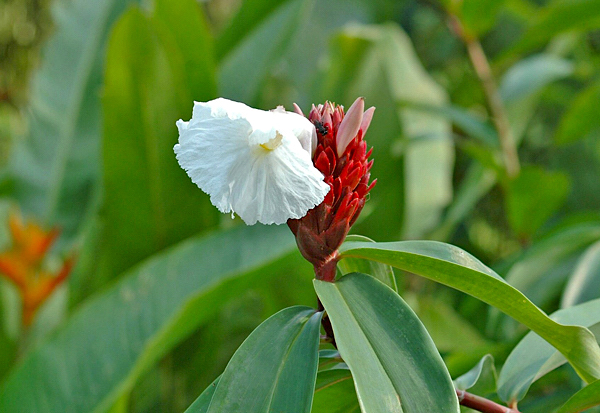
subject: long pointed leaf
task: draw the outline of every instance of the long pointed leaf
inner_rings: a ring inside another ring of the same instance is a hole
[[[397,268],[417,274],[449,286],[473,296],[497,308],[537,333],[562,353],[569,361],[581,377],[589,383],[600,377],[600,349],[592,333],[584,327],[559,324],[551,319],[519,291],[505,282],[502,278],[471,255],[457,247],[443,243],[431,241],[406,241],[385,243],[365,243],[353,242],[345,243],[340,250],[343,257],[357,257],[370,259],[391,265]]]
[[[320,325],[322,313],[305,306],[295,306],[283,310],[272,316],[255,329],[235,353],[220,379],[211,400],[208,413],[236,412],[253,413],[276,412],[287,412],[310,413],[317,374]]]
[[[458,401],[448,372],[436,348],[424,327],[411,309],[395,292],[373,277],[358,273],[347,275],[335,283],[314,280],[315,288],[331,320],[339,351],[352,372],[361,407],[364,413],[381,413],[402,412],[406,413],[443,411],[448,413],[459,411]]]

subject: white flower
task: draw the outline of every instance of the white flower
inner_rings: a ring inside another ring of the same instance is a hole
[[[258,222],[266,224],[283,224],[290,218],[301,218],[312,208],[322,202],[331,187],[323,181],[323,175],[313,165],[311,158],[316,146],[316,133],[313,124],[303,116],[286,111],[281,107],[272,111],[264,111],[251,108],[241,103],[221,98],[204,103],[195,101],[192,118],[189,122],[178,120],[179,142],[174,148],[178,162],[196,184],[209,195],[212,203],[223,213],[236,212],[249,226]]]

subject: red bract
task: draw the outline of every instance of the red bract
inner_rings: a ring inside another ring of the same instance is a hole
[[[313,157],[314,166],[321,171],[331,189],[321,204],[312,209],[302,219],[290,219],[287,223],[294,234],[300,251],[305,258],[313,264],[317,278],[326,281],[333,282],[336,274],[336,267],[339,256],[338,251],[350,228],[358,217],[366,201],[366,196],[377,181],[369,182],[373,161],[368,159],[373,149],[368,151],[364,136],[369,126],[375,108],[371,108],[364,112],[364,99],[359,97],[345,114],[343,107],[329,102],[317,107],[313,106],[308,118],[313,122],[317,131],[318,144]],[[296,112],[302,113],[296,105]]]

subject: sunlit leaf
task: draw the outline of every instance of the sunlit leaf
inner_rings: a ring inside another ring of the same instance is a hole
[[[581,91],[568,106],[566,111],[560,121],[555,137],[555,141],[560,144],[567,144],[584,138],[589,135],[600,131],[600,117],[597,116],[596,106],[598,101],[600,101],[600,83],[595,83]]]
[[[364,274],[352,273],[333,283],[315,280],[315,289],[331,320],[339,351],[352,372],[362,412],[378,413],[402,412],[406,413],[430,411],[459,412],[458,401],[447,370],[436,348],[424,327],[411,309],[393,290],[374,278]]]
[[[584,327],[558,324],[552,320],[521,293],[507,283],[498,275],[475,258],[461,249],[451,245],[432,241],[407,241],[403,242],[375,243],[350,242],[343,244],[340,250],[343,256],[366,258],[391,265],[397,268],[417,274],[449,286],[473,296],[492,306],[497,308],[539,334],[568,358],[570,362],[581,377],[588,382],[600,376],[600,349],[592,333]]]

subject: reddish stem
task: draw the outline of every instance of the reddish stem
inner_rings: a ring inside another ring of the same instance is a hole
[[[455,390],[459,400],[460,405],[485,413],[520,413],[519,411],[505,406],[503,406],[485,398],[471,394],[462,390]]]

